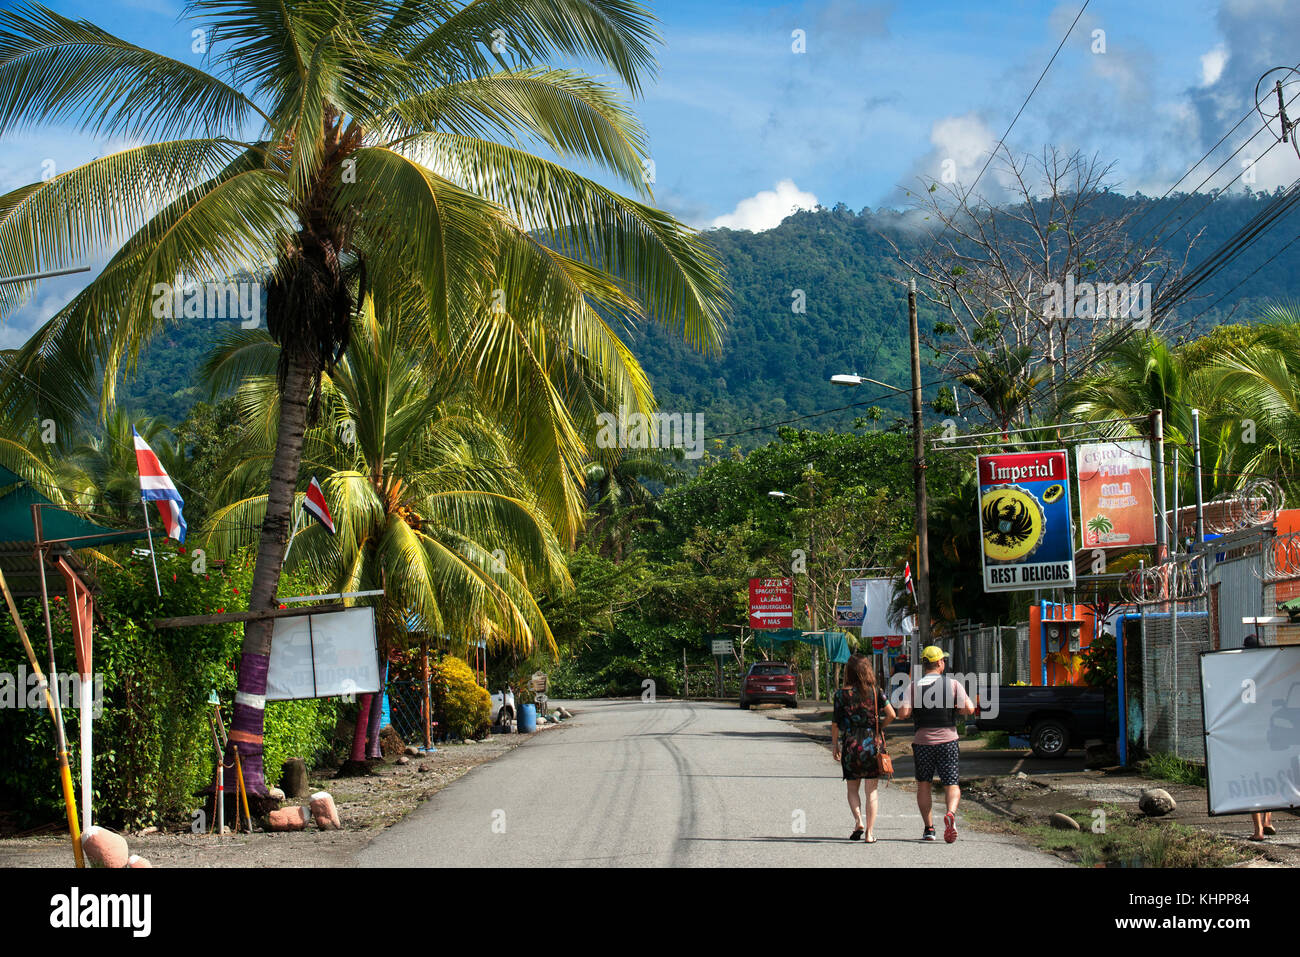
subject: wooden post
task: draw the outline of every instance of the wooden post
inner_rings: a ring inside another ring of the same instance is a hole
[[[684,690],[683,697],[689,699],[689,671],[687,661],[687,654],[684,647],[682,652],[683,658]]]
[[[432,747],[431,734],[431,700],[430,685],[431,679],[428,652],[428,641],[426,637],[422,644],[422,669],[424,688],[424,743],[426,748]]]
[[[77,818],[76,804],[72,786],[66,741],[64,737],[57,702],[41,669],[2,570],[0,570],[0,586],[17,632],[38,682],[38,687],[44,689],[47,706],[55,726],[60,779],[66,810],[76,867],[81,868],[85,866],[82,851],[80,831]]]

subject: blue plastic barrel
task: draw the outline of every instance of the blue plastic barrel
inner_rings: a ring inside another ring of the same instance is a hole
[[[526,703],[521,706],[518,722],[518,729],[519,733],[530,733],[535,732],[537,726],[536,721],[536,706],[531,703]]]

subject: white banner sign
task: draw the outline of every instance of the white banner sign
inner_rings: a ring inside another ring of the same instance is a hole
[[[860,632],[861,637],[895,636],[903,634],[902,623],[889,612],[894,588],[893,580],[887,579],[869,579],[862,580],[865,586],[862,624]]]
[[[1201,680],[1205,723],[1209,813],[1213,815],[1300,807],[1300,645],[1213,652],[1201,655]]]
[[[367,605],[328,613],[279,618],[275,622],[267,679],[267,700],[286,700],[369,693],[380,691],[380,682],[373,609]]]

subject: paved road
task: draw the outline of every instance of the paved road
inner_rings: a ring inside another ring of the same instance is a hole
[[[632,701],[579,701],[575,721],[540,733],[534,740],[452,783],[358,854],[362,866],[535,866],[1066,866],[1010,837],[963,830],[956,845],[922,843],[913,794],[892,785],[883,789],[876,845],[845,840],[853,825],[837,765],[825,749],[786,724],[721,703],[650,702]]]

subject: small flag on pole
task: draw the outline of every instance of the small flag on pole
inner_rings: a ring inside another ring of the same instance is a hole
[[[155,502],[162,518],[168,536],[184,544],[187,528],[182,512],[184,501],[154,452],[133,426],[132,430],[140,483],[142,500]]]
[[[316,519],[331,535],[336,534],[336,528],[318,480],[313,476],[303,502],[304,509]]]
[[[904,579],[904,583],[909,593],[915,602],[915,595],[910,566],[910,562],[905,562]]]

